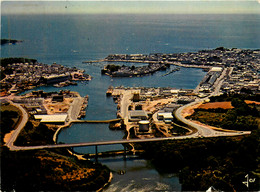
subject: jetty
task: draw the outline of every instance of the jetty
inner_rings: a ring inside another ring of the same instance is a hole
[[[104,62],[106,60],[104,59],[100,59],[102,60],[98,60],[86,61],[81,62],[83,63],[93,63]]]

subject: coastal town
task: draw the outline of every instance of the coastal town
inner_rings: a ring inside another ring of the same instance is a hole
[[[74,67],[72,68],[66,67],[62,65],[54,63],[50,65],[46,64],[39,63],[35,60],[30,60],[32,61],[27,62],[21,58],[14,61],[20,61],[13,63],[9,63],[8,59],[1,60],[1,70],[4,74],[4,79],[2,74],[1,82],[1,96],[6,96],[12,93],[20,93],[26,90],[29,90],[39,86],[50,85],[61,87],[69,85],[73,85],[77,84],[76,81],[87,81],[91,80],[91,75],[85,74],[83,70],[80,70]]]
[[[203,124],[187,118],[193,114],[195,110],[203,108],[205,104],[210,101],[210,97],[224,94],[245,93],[259,94],[260,88],[259,84],[260,56],[260,50],[247,50],[218,48],[213,50],[201,51],[194,53],[168,54],[132,55],[110,55],[100,62],[122,62],[141,63],[148,66],[120,66],[112,64],[105,65],[101,73],[113,77],[129,78],[133,77],[137,78],[141,76],[154,73],[159,70],[165,70],[165,76],[178,71],[183,67],[192,67],[201,68],[207,72],[195,89],[179,89],[168,87],[107,87],[106,97],[112,97],[117,105],[117,119],[105,120],[87,120],[81,119],[87,115],[86,110],[90,99],[88,95],[82,97],[79,93],[68,90],[61,90],[57,92],[32,91],[24,95],[17,95],[26,90],[41,86],[50,85],[57,87],[61,87],[69,85],[76,85],[76,81],[91,80],[91,76],[74,67],[70,68],[54,63],[50,65],[39,63],[35,60],[28,60],[12,63],[6,63],[1,66],[1,73],[5,75],[1,77],[1,105],[11,104],[20,108],[23,114],[21,122],[15,130],[6,134],[3,140],[8,148],[13,151],[63,147],[96,145],[96,154],[81,155],[70,152],[79,159],[83,159],[104,154],[97,152],[97,145],[107,145],[129,143],[128,153],[135,154],[138,150],[133,143],[138,142],[173,140],[184,140],[190,138],[209,138],[216,137],[249,135],[252,131],[230,130]],[[117,129],[125,131],[125,140],[119,141],[91,142],[71,144],[61,144],[34,146],[16,146],[15,142],[29,118],[33,121],[51,126],[55,125],[56,129],[53,139],[56,144],[57,136],[62,129],[70,126],[74,123],[107,123],[112,130]],[[248,101],[255,106],[259,106],[260,102]],[[124,157],[126,154],[126,148],[124,144]],[[123,154],[120,152],[115,152],[115,154]],[[175,65],[174,69],[170,65]]]
[[[84,191],[109,192],[192,191],[217,192],[260,191],[260,12],[260,0],[232,0],[138,1],[18,1],[2,0],[1,5],[0,111],[0,171],[1,169],[0,191]]]
[[[101,73],[109,73],[113,76],[130,77],[134,74],[146,74],[161,68],[169,68],[169,65],[175,65],[179,66],[166,74],[180,70],[180,67],[197,67],[209,71],[194,90],[177,89],[168,87],[164,88],[131,87],[127,88],[123,87],[109,87],[105,95],[113,97],[118,106],[117,117],[123,121],[109,127],[113,129],[114,127],[125,128],[128,133],[127,140],[132,137],[149,138],[157,137],[159,135],[165,137],[170,137],[181,134],[187,135],[195,133],[186,127],[174,124],[174,119],[178,110],[186,105],[194,103],[193,105],[197,106],[207,101],[210,96],[214,96],[226,93],[239,93],[245,91],[249,91],[257,95],[260,89],[259,84],[260,51],[218,48],[213,50],[200,51],[196,53],[166,54],[134,55],[110,55],[104,60],[108,62],[118,61],[125,62],[149,63],[148,66],[140,67],[115,67],[112,71],[112,65],[106,65]],[[44,123],[52,123],[68,126],[85,116],[88,102],[88,96],[82,97],[77,93],[67,91],[63,91],[51,93],[46,93],[42,91],[33,91],[23,96],[16,96],[17,93],[28,89],[32,89],[37,86],[50,85],[60,87],[64,84],[67,85],[78,80],[91,80],[91,76],[83,73],[85,71],[74,68],[70,68],[54,63],[50,65],[35,62],[13,63],[9,63],[1,67],[1,71],[8,72],[1,81],[1,102],[7,102],[11,99],[15,103],[23,105],[28,112],[37,120]],[[177,126],[182,127],[182,133],[174,131]],[[184,114],[184,110],[179,114]]]
[[[201,91],[209,92],[211,87],[221,72],[225,69],[225,82],[221,86],[221,90],[224,92],[239,92],[243,88],[249,89],[255,92],[259,92],[260,50],[255,50],[235,49],[237,48],[229,49],[221,47],[211,50],[202,50],[195,53],[185,53],[165,54],[159,53],[146,55],[142,54],[133,54],[129,55],[125,54],[116,54],[107,56],[103,61],[110,62],[123,62],[138,63],[149,64],[148,66],[140,67],[124,67],[114,66],[114,70],[110,70],[106,69],[112,66],[110,64],[105,66],[102,72],[112,76],[118,76],[122,77],[127,76],[142,75],[149,74],[167,67],[165,66],[174,65],[185,67],[202,68],[208,72],[211,68],[211,73],[207,74],[202,82]],[[155,65],[161,65],[161,68],[159,67],[152,66]],[[151,71],[147,70],[151,68]]]

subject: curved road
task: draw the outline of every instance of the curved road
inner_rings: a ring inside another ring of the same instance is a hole
[[[235,136],[240,135],[251,134],[251,131],[239,131],[227,130],[227,132],[223,131],[219,131],[212,129],[209,128],[205,125],[198,124],[189,120],[182,116],[182,112],[185,108],[190,107],[197,104],[203,100],[198,100],[183,106],[177,109],[175,113],[176,118],[186,124],[197,129],[198,131],[199,132],[192,134],[199,137],[207,137],[226,136]]]
[[[10,139],[7,143],[6,145],[11,149],[9,150],[34,150],[38,149],[59,148],[64,148],[73,147],[88,146],[109,145],[118,144],[129,143],[150,142],[156,141],[175,140],[179,140],[191,138],[208,137],[230,136],[233,136],[249,134],[252,133],[248,131],[240,132],[235,131],[233,132],[228,132],[218,131],[211,129],[207,128],[202,125],[197,124],[186,119],[181,115],[183,109],[193,105],[200,101],[197,101],[184,106],[183,106],[176,111],[176,117],[183,122],[191,126],[192,126],[198,130],[198,132],[188,135],[162,138],[140,139],[120,140],[112,141],[90,142],[79,143],[65,144],[44,145],[40,146],[14,146],[13,144],[22,128],[24,127],[28,119],[28,115],[24,109],[19,105],[17,104],[13,104],[16,106],[21,110],[23,114],[21,122],[15,130]]]
[[[57,144],[53,145],[35,146],[14,146],[14,142],[22,129],[26,124],[28,120],[28,115],[24,108],[19,105],[14,103],[10,101],[10,103],[17,107],[21,110],[22,114],[22,118],[20,123],[14,131],[9,140],[6,144],[11,150],[29,150],[49,148],[54,148],[75,147],[84,146],[107,145],[120,144],[127,143],[148,142],[155,141],[172,140],[192,138],[208,137],[231,136],[236,136],[240,135],[251,134],[251,131],[232,131],[228,130],[228,132],[223,131],[219,131],[211,129],[204,125],[198,124],[187,119],[182,116],[182,111],[187,107],[197,104],[204,100],[198,100],[188,104],[181,107],[176,110],[175,114],[176,118],[184,123],[197,129],[197,132],[189,135],[173,137],[163,138],[141,139],[136,139],[124,140],[114,141],[92,142],[79,143],[69,144]],[[128,107],[131,102],[132,94],[129,90],[123,97],[121,101],[121,114],[125,121],[127,126],[126,128],[129,129],[128,120]],[[78,104],[83,101],[79,99],[73,103],[73,108],[69,111],[69,115],[70,121],[76,118],[76,111],[78,111]],[[218,93],[218,88],[217,91],[213,92],[211,95]],[[220,82],[223,78],[222,76]]]
[[[25,126],[28,120],[28,114],[24,108],[20,105],[12,102],[13,101],[9,101],[10,103],[11,104],[15,106],[20,110],[22,114],[20,122],[16,129],[14,130],[13,131],[9,139],[6,144],[6,146],[10,148],[11,150],[15,148],[14,143],[18,136],[20,132]]]

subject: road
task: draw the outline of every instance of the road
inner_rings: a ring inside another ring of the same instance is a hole
[[[215,81],[213,86],[214,88],[214,90],[212,94],[211,95],[211,96],[215,96],[220,94],[220,89],[225,79],[225,78],[228,74],[227,75],[228,69],[229,68],[225,68],[222,72],[222,73],[219,78]]]
[[[128,119],[128,108],[131,103],[132,96],[133,98],[132,91],[130,90],[126,90],[123,95],[122,100],[121,98],[121,103],[120,107],[121,105],[120,111],[123,119],[129,120]]]
[[[70,121],[77,120],[77,118],[79,114],[84,101],[84,98],[80,97],[76,97],[78,98],[74,98],[70,108],[69,107],[68,114],[68,120]]]
[[[21,112],[22,113],[21,118],[19,124],[18,124],[16,129],[14,130],[10,136],[9,140],[7,141],[6,146],[10,148],[11,149],[15,147],[14,144],[14,143],[18,136],[20,132],[25,126],[28,120],[28,114],[24,108],[20,105],[12,102],[13,101],[9,101],[10,103],[11,104],[18,108]]]
[[[110,141],[92,142],[77,143],[67,144],[57,144],[51,145],[33,146],[14,146],[10,149],[13,150],[17,151],[22,150],[34,150],[43,149],[60,148],[79,147],[106,145],[122,144],[131,143],[151,142],[159,141],[174,140],[181,140],[191,138],[197,138],[199,137],[195,134],[191,134],[193,135],[179,136],[169,137],[159,138],[139,139],[121,140]],[[225,135],[216,135],[214,136],[208,136],[210,137],[227,136]],[[236,134],[231,134],[228,136],[236,136]],[[247,134],[249,133],[244,133],[244,135]]]
[[[219,95],[221,86],[227,74],[228,70],[229,69],[224,69],[222,72],[222,73],[218,79],[215,82],[213,86],[214,90],[208,97],[203,99],[199,99],[193,102],[183,106],[177,109],[175,113],[176,118],[186,124],[197,129],[199,131],[194,135],[201,137],[207,137],[226,136],[233,136],[238,135],[251,134],[251,131],[237,131],[227,130],[226,132],[222,130],[220,131],[208,128],[207,125],[201,125],[189,120],[182,116],[182,112],[185,108],[193,106],[205,100],[209,99],[210,96],[214,96]]]
[[[190,107],[197,104],[202,101],[200,100],[199,100],[183,106],[177,109],[175,113],[176,118],[186,124],[198,130],[199,131],[191,135],[201,137],[208,137],[225,136],[233,136],[240,135],[251,134],[251,132],[249,131],[230,131],[226,132],[222,131],[219,131],[212,129],[206,127],[208,126],[204,125],[198,124],[189,120],[182,116],[182,112],[185,108]]]
[[[13,151],[24,150],[33,150],[40,149],[59,148],[76,147],[91,146],[106,145],[121,144],[128,143],[151,142],[157,141],[174,140],[178,140],[190,138],[210,137],[229,136],[233,136],[249,134],[252,132],[221,132],[206,128],[202,125],[197,124],[186,119],[181,115],[182,110],[187,107],[197,103],[198,102],[194,102],[179,108],[176,112],[176,117],[180,120],[189,125],[194,127],[194,128],[198,129],[198,132],[188,135],[162,138],[140,139],[119,140],[115,141],[90,142],[79,143],[67,144],[41,145],[43,146],[14,146],[14,144],[13,144],[17,137],[20,132],[25,125],[28,120],[28,116],[27,112],[19,105],[14,103],[12,104],[16,106],[22,111],[22,119],[19,124],[17,128],[12,135],[6,145]],[[126,116],[127,116],[128,106],[129,105],[127,99],[125,103],[124,102],[125,106],[124,110],[126,110],[124,114]],[[127,98],[131,98],[129,94]]]
[[[21,110],[23,114],[22,119],[15,132],[7,143],[7,145],[10,149],[15,151],[20,150],[34,150],[41,149],[58,148],[79,147],[88,146],[109,145],[129,143],[152,142],[156,141],[175,140],[179,140],[191,138],[211,137],[228,136],[234,136],[250,134],[252,132],[248,131],[238,132],[239,131],[228,132],[218,131],[208,128],[204,125],[197,124],[189,120],[185,119],[182,115],[182,111],[186,108],[196,104],[202,100],[199,100],[194,102],[187,105],[181,107],[177,110],[175,114],[178,119],[186,124],[191,126],[197,129],[197,132],[189,135],[181,136],[168,137],[164,138],[136,139],[120,140],[112,141],[90,142],[67,144],[42,145],[44,146],[14,146],[13,144],[22,128],[24,127],[28,119],[28,115],[24,109],[18,104],[13,104]],[[130,100],[132,96],[131,92],[128,92],[125,96],[121,101],[123,105],[121,109],[123,113],[122,116],[126,118],[128,123],[128,107],[130,103]]]
[[[223,131],[219,131],[209,128],[205,125],[198,124],[187,119],[182,116],[182,112],[185,108],[190,107],[197,104],[203,100],[199,99],[198,100],[189,104],[183,106],[177,109],[175,113],[176,118],[186,124],[198,130],[192,134],[183,136],[161,138],[141,139],[131,139],[114,141],[91,142],[68,144],[57,144],[53,145],[33,146],[14,146],[14,142],[22,129],[25,125],[28,120],[28,115],[26,111],[19,105],[12,102],[11,103],[19,108],[22,112],[22,118],[20,123],[14,131],[9,140],[6,144],[11,150],[32,150],[36,149],[57,148],[76,147],[87,146],[108,145],[129,143],[148,142],[156,141],[173,140],[192,138],[209,137],[230,136],[234,136],[250,134],[252,133],[249,131],[229,131],[227,132]],[[131,102],[132,96],[133,98],[132,90],[126,90],[123,95],[120,102],[121,109],[120,107],[121,117],[123,118],[126,125],[126,130],[129,131],[130,126],[128,120],[128,109]],[[83,98],[75,98],[68,112],[69,122],[76,120],[83,102]],[[209,96],[217,95],[219,92],[222,83],[226,74],[226,70],[224,70],[214,85],[214,92]]]
[[[122,119],[124,119],[124,124],[126,125],[126,129],[128,132],[130,128],[128,118],[129,120],[129,115],[128,110],[130,103],[131,105],[131,100],[133,97],[132,90],[126,90],[123,94],[122,98],[121,99],[120,110]]]

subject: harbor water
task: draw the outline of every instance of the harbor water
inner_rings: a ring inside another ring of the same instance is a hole
[[[160,71],[148,76],[128,78],[113,78],[101,75],[101,70],[106,63],[82,63],[83,61],[104,59],[108,54],[134,54],[195,52],[204,49],[210,49],[222,46],[230,48],[234,47],[255,49],[259,47],[260,41],[258,33],[260,30],[259,15],[249,15],[119,15],[73,15],[24,15],[1,15],[1,38],[9,38],[24,41],[15,45],[7,45],[1,46],[1,57],[23,57],[36,59],[42,63],[51,64],[55,62],[61,65],[83,69],[94,78],[90,82],[79,82],[77,86],[70,86],[63,88],[78,92],[82,96],[89,95],[89,102],[85,119],[93,120],[112,119],[116,117],[116,106],[112,98],[107,98],[105,93],[109,86],[140,87],[169,87],[181,89],[194,89],[202,79],[206,73],[200,69],[182,67],[179,71],[163,76],[167,71]],[[123,191],[180,190],[181,186],[176,175],[159,173],[149,161],[135,157],[129,157],[124,162],[122,157],[100,158],[99,161],[115,171],[114,178],[107,191]],[[123,139],[124,131],[110,131],[107,124],[75,124],[62,130],[58,136],[58,142],[69,143],[95,141],[116,140]],[[77,153],[92,153],[95,149],[86,147],[74,148]],[[100,147],[98,151],[104,151],[122,149],[121,145]],[[36,90],[53,91],[58,91],[62,88],[47,86],[35,88]],[[127,171],[123,176],[116,173],[121,170]]]

